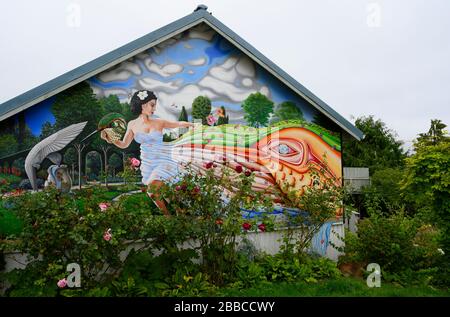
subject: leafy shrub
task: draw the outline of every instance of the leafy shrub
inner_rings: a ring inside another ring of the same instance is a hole
[[[241,234],[243,221],[241,213],[241,208],[251,209],[255,210],[262,207],[272,205],[271,201],[261,192],[252,191],[252,182],[254,177],[253,173],[244,173],[241,165],[235,174],[229,167],[221,165],[217,169],[213,161],[205,165],[205,172],[201,173],[190,165],[185,168],[182,179],[175,183],[167,183],[159,188],[149,188],[150,193],[160,195],[171,203],[168,207],[172,214],[176,214],[180,217],[185,217],[185,221],[195,228],[194,238],[199,241],[199,248],[202,258],[202,272],[206,274],[214,285],[220,285],[234,278],[237,258],[236,251],[236,237]]]
[[[13,281],[11,291],[23,289],[36,284],[40,287],[36,294],[47,294],[42,290],[49,285],[53,292],[57,291],[56,282],[67,275],[65,268],[68,263],[77,263],[81,266],[82,282],[83,288],[88,289],[104,282],[110,281],[124,267],[120,254],[126,250],[129,243],[138,240],[146,246],[157,245],[163,241],[167,243],[173,239],[166,232],[167,228],[180,227],[179,222],[174,219],[172,225],[167,224],[168,220],[163,217],[151,215],[146,209],[141,209],[130,212],[125,211],[121,201],[111,205],[103,212],[99,207],[100,197],[95,195],[103,192],[98,189],[86,190],[74,196],[84,195],[83,199],[76,199],[72,195],[62,194],[52,188],[42,192],[25,194],[13,200],[14,210],[24,222],[23,232],[19,235],[20,240],[15,244],[8,244],[1,246],[9,250],[13,249],[29,254],[31,262],[23,272],[17,275],[13,270],[9,277]],[[182,240],[187,237],[177,232],[174,237]]]
[[[238,280],[233,286],[239,288],[244,288],[253,287],[261,284],[275,282],[286,282],[303,281],[309,283],[314,283],[322,279],[338,278],[341,274],[337,267],[335,262],[325,258],[315,258],[307,256],[301,257],[286,258],[282,253],[275,255],[266,255],[260,256],[254,261],[250,261],[242,256],[238,266]]]
[[[201,272],[196,273],[193,277],[190,273],[180,269],[181,270],[177,270],[175,274],[169,278],[167,278],[165,282],[156,283],[155,285],[160,291],[160,296],[178,296],[189,297],[205,295],[209,295],[213,292],[214,288],[209,283]]]
[[[285,186],[285,194],[280,193],[283,201],[283,205],[297,209],[300,211],[294,214],[286,212],[286,225],[288,229],[283,239],[282,252],[287,256],[293,255],[302,256],[308,251],[314,236],[327,221],[340,215],[343,206],[344,190],[340,184],[339,180],[335,179],[328,174],[326,167],[326,157],[324,157],[325,166],[321,167],[317,170],[312,166],[308,169],[311,177],[312,186],[304,186],[299,190],[288,190],[289,186]]]
[[[366,264],[371,263],[378,263],[382,269],[382,274],[387,281],[401,282],[407,284],[413,282],[434,283],[441,279],[435,274],[439,273],[438,267],[444,268],[441,263],[443,257],[439,245],[439,231],[430,225],[422,225],[417,219],[404,216],[401,212],[386,217],[375,214],[359,222],[357,235],[346,231],[345,244],[341,251],[346,254],[339,258],[339,263],[347,263],[354,262]]]

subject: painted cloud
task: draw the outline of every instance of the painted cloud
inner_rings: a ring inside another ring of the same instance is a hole
[[[229,49],[218,34],[206,25],[201,24],[176,37],[167,40],[108,71],[102,73],[90,81],[95,93],[99,96],[107,96],[115,93],[122,101],[127,101],[133,92],[140,89],[153,90],[158,97],[158,107],[155,115],[176,121],[183,105],[190,115],[193,100],[200,95],[209,97],[212,101],[213,109],[225,104],[231,122],[243,122],[243,112],[240,105],[250,94],[258,91],[270,97],[270,88],[259,80],[257,76],[256,65],[250,58],[236,50]]]

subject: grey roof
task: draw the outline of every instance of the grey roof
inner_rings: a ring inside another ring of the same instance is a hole
[[[45,99],[63,90],[95,75],[165,40],[200,23],[205,22],[259,64],[304,98],[318,110],[338,125],[346,132],[359,140],[364,137],[363,133],[347,120],[293,78],[272,62],[251,45],[209,13],[206,6],[199,5],[194,12],[108,53],[24,93],[0,105],[0,121],[28,108]]]

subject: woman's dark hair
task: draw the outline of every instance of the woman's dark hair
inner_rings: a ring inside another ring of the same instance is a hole
[[[140,115],[142,111],[142,105],[150,101],[151,100],[156,100],[157,98],[153,92],[148,90],[137,90],[133,95],[130,101],[130,104],[131,112],[136,115]]]

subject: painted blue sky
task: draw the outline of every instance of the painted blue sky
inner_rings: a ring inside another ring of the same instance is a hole
[[[151,58],[151,62],[160,65],[182,65],[182,71],[169,75],[164,76],[148,69],[143,58],[133,58],[132,63],[138,66],[141,71],[140,75],[132,74],[127,78],[104,81],[100,79],[101,74],[88,79],[89,85],[98,91],[119,90],[126,92],[126,94],[118,95],[122,102],[126,102],[132,90],[139,86],[139,79],[149,78],[162,83],[175,83],[182,87],[188,85],[196,85],[209,74],[211,68],[219,66],[226,62],[231,57],[242,58],[243,53],[218,34],[215,34],[210,41],[204,39],[183,37],[176,42],[166,47],[162,51],[158,51],[154,48],[149,49],[146,53]],[[266,86],[269,90],[271,100],[276,104],[286,101],[293,101],[300,107],[306,120],[311,121],[316,111],[310,105],[272,75],[254,62],[255,71],[254,82],[260,87]],[[48,121],[53,124],[55,120],[50,108],[55,98],[50,98],[31,108],[26,111],[26,121],[34,135],[39,135],[43,124]],[[242,113],[241,102],[231,102],[226,98],[216,98],[212,100],[212,106],[225,106],[226,110]],[[238,89],[247,89],[237,78],[233,84]],[[192,65],[191,61],[203,59],[205,63],[198,65]]]

